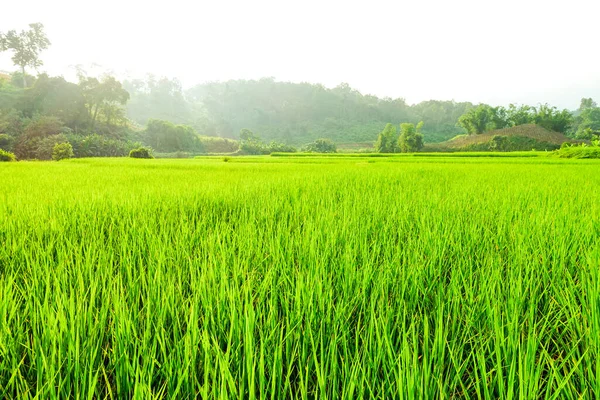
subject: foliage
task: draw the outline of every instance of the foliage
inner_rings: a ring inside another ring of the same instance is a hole
[[[559,110],[555,107],[545,104],[539,106],[533,120],[534,123],[548,130],[565,134],[573,121],[573,115],[567,110]]]
[[[248,129],[243,128],[240,132],[240,149],[243,154],[250,155],[254,155],[269,154],[269,150],[267,146],[262,142],[261,138]]]
[[[68,131],[57,117],[41,116],[35,118],[30,122],[26,126],[23,133],[17,137],[14,146],[14,152],[19,159],[31,159],[38,158],[38,153],[44,159],[50,159],[52,148],[54,144],[52,137]],[[65,141],[61,137],[60,141]]]
[[[375,151],[379,153],[393,153],[396,151],[397,143],[397,135],[396,128],[393,124],[388,123],[382,132],[380,132],[376,143],[375,144]]]
[[[576,133],[575,137],[581,139],[585,139],[590,140],[596,137],[600,136],[600,107],[594,107],[590,106],[582,110],[576,121],[577,125]]]
[[[143,147],[139,147],[141,148],[137,148],[130,151],[129,156],[131,158],[150,159],[154,158],[150,149]]]
[[[72,145],[75,157],[126,157],[132,149],[142,146],[138,143],[129,142],[110,138],[96,134],[84,136],[78,135],[67,135],[69,143]]]
[[[520,107],[511,104],[507,110],[503,107],[493,107],[483,104],[481,104],[476,107],[469,110],[459,118],[458,125],[465,129],[470,134],[481,134],[488,131],[526,124],[533,123],[551,131],[563,133],[567,132],[573,120],[572,114],[567,110],[559,110],[546,104],[543,104],[536,108],[525,105]]]
[[[80,75],[80,86],[86,105],[89,114],[91,127],[94,128],[98,118],[102,118],[104,123],[109,126],[123,124],[126,120],[123,107],[129,99],[129,93],[123,88],[121,83],[111,76],[105,76],[100,80],[97,78]]]
[[[398,148],[400,152],[405,153],[409,153],[416,152],[420,151],[423,147],[423,136],[420,132],[424,122],[420,122],[416,127],[411,123],[404,123],[400,125],[400,134],[398,140]]]
[[[281,143],[280,143],[273,141],[269,143],[268,148],[268,152],[271,153],[277,152],[280,153],[294,153],[298,151],[295,147]]]
[[[16,158],[14,154],[8,151],[4,150],[0,148],[0,162],[7,162],[16,161]]]
[[[37,145],[33,159],[34,158],[40,160],[49,160],[53,159],[54,150],[57,144],[69,143],[65,134],[57,134],[41,138],[37,141]]]
[[[600,159],[600,146],[590,146],[583,144],[580,145],[564,146],[554,152],[554,155],[561,158],[587,159]]]
[[[10,50],[13,52],[12,60],[14,64],[20,67],[23,79],[23,87],[27,87],[27,83],[25,77],[25,68],[29,67],[37,69],[44,64],[39,58],[39,53],[49,47],[50,43],[44,32],[43,25],[40,23],[29,24],[29,30],[24,30],[19,33],[15,30],[11,30],[4,34],[0,32],[0,52]]]
[[[0,134],[0,149],[7,150],[5,151],[9,151],[12,149],[12,145],[14,141],[13,137],[7,134]]]
[[[137,79],[123,82],[123,86],[130,94],[131,98],[127,105],[127,116],[136,122],[142,125],[146,125],[151,119],[167,120],[175,124],[181,124],[193,126],[197,130],[205,127],[201,124],[206,119],[200,107],[195,107],[185,99],[181,85],[179,81],[175,79],[162,78],[158,79],[153,76],[149,76],[147,80],[143,80]],[[203,133],[213,133],[202,129]]]
[[[193,117],[188,114],[179,117],[202,122],[190,122],[200,133],[233,138],[237,138],[236,133],[245,128],[258,132],[265,141],[273,140],[287,144],[298,145],[326,136],[339,143],[372,142],[389,121],[394,125],[407,121],[416,123],[422,119],[425,123],[424,138],[428,141],[446,140],[462,131],[456,125],[457,118],[472,104],[447,101],[429,101],[410,106],[402,99],[379,98],[369,95],[364,95],[344,83],[331,90],[317,84],[280,82],[266,78],[256,81],[246,81],[242,80],[201,84],[187,91],[184,96]]]
[[[498,135],[494,135],[491,139],[488,144],[488,147],[490,151],[508,151],[510,150],[509,137],[507,136]]]
[[[337,147],[335,143],[330,139],[320,138],[311,143],[304,146],[303,151],[313,153],[337,153]]]
[[[144,144],[151,147],[155,150],[161,152],[175,152],[179,151],[198,152],[203,152],[202,145],[195,130],[192,127],[183,125],[175,125],[168,121],[150,119],[146,128],[142,135],[142,140]]]
[[[201,136],[199,138],[202,147],[206,153],[234,153],[240,149],[239,142],[231,139],[215,137]]]
[[[72,158],[74,155],[73,149],[70,143],[66,142],[62,143],[58,143],[54,146],[52,154],[52,160],[56,161],[60,161],[60,160]]]

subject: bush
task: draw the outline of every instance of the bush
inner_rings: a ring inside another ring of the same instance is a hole
[[[329,139],[318,139],[314,142],[306,145],[302,150],[308,152],[323,153],[337,153],[337,147],[334,142]]]
[[[240,146],[238,141],[233,140],[219,137],[213,137],[201,136],[200,141],[205,153],[233,153],[239,150]]]
[[[119,140],[105,137],[97,134],[85,136],[75,135],[68,135],[68,141],[72,144],[75,157],[79,158],[86,157],[124,157],[128,156],[131,150],[139,147],[142,145],[127,141]]]
[[[561,158],[589,159],[596,159],[600,158],[600,147],[596,146],[590,146],[583,144],[579,146],[574,146],[564,147],[554,152],[554,156],[555,155]]]
[[[281,143],[273,141],[269,144],[268,149],[269,153],[279,152],[280,153],[294,153],[298,150],[295,147]]]
[[[147,159],[151,159],[154,158],[151,153],[150,149],[143,147],[139,147],[141,148],[134,149],[130,151],[129,156],[131,158]]]
[[[67,143],[68,141],[66,136],[62,134],[58,134],[50,136],[44,138],[38,139],[34,142],[36,143],[35,158],[39,160],[49,160],[53,159],[53,155],[54,149],[57,144]]]
[[[59,161],[65,159],[69,159],[73,157],[74,155],[73,149],[71,144],[67,142],[63,142],[65,143],[58,143],[54,146],[52,154],[52,159],[55,161]]]
[[[9,162],[16,161],[16,158],[14,154],[10,152],[0,149],[0,162]]]

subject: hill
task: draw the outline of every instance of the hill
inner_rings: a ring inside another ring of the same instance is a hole
[[[561,133],[550,131],[544,128],[534,124],[526,124],[509,128],[494,130],[482,134],[474,135],[459,135],[447,141],[433,145],[426,146],[425,151],[482,151],[491,150],[502,151],[543,150],[553,150],[557,149],[565,142],[575,142]]]
[[[464,131],[455,125],[458,119],[473,104],[450,101],[428,101],[413,105],[407,104],[404,99],[379,98],[375,96],[362,94],[345,83],[331,89],[317,84],[281,82],[269,78],[257,80],[237,80],[202,84],[184,91],[178,82],[167,79],[123,82],[132,97],[127,106],[128,117],[144,126],[149,118],[166,119],[174,123],[191,125],[202,135],[237,139],[241,128],[250,129],[266,142],[273,140],[299,146],[321,138],[328,138],[338,143],[370,143],[375,141],[379,132],[390,122],[397,126],[401,123],[424,121],[423,135],[428,143],[447,140]]]

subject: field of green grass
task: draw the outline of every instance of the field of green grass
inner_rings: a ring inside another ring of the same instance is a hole
[[[218,157],[180,160],[80,159],[58,162],[0,163],[0,398],[25,398],[310,399],[581,399],[600,397],[600,161],[539,157],[523,158],[507,157]]]

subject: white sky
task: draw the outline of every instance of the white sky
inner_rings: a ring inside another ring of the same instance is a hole
[[[89,66],[96,63],[120,76],[144,76],[148,73],[180,79],[186,88],[205,81],[236,79],[256,79],[267,76],[286,81],[321,83],[330,88],[344,81],[365,94],[405,98],[410,103],[431,99],[483,102],[495,104],[548,102],[561,107],[576,108],[581,97],[594,97],[600,101],[600,67],[599,0],[401,0],[397,1],[309,0],[296,1],[274,0],[155,1],[151,0],[23,0],[3,3],[0,9],[0,31],[25,28],[31,22],[42,22],[53,45],[41,55],[46,65],[40,70],[70,78],[74,75],[73,65]],[[0,53],[0,70],[13,70],[9,53]]]

